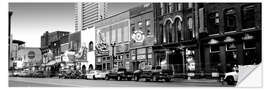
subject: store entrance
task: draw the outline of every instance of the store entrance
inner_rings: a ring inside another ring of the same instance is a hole
[[[183,59],[183,55],[182,55],[180,50],[172,50],[171,53],[168,54],[168,59],[167,57],[168,61],[168,65],[170,65],[174,67],[175,74],[176,73],[184,73],[185,69],[185,64]]]

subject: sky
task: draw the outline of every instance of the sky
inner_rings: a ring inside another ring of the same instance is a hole
[[[11,33],[13,37],[13,39],[20,40],[24,41],[26,47],[40,47],[40,38],[43,34],[43,33],[47,31],[51,32],[56,31],[67,31],[71,32],[71,33],[75,31],[75,20],[74,22],[75,14],[74,3],[9,3],[9,11],[13,11],[13,15],[11,17]],[[130,8],[135,7],[139,5],[142,5],[142,3],[109,3],[108,6],[108,11],[109,15],[113,15],[126,10]]]

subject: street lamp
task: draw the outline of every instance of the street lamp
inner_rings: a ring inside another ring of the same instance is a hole
[[[114,48],[116,45],[115,41],[114,43],[113,41],[110,45],[112,46],[112,54],[113,64],[112,68],[114,68]]]

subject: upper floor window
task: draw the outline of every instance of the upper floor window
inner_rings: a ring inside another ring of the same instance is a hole
[[[146,29],[147,35],[151,35],[150,27],[151,25],[151,21],[150,20],[146,20]]]
[[[188,3],[188,8],[192,8],[193,6],[193,4],[192,3]]]
[[[131,24],[131,31],[134,32],[135,30],[135,25],[133,24]]]
[[[169,13],[172,13],[173,11],[173,3],[169,3],[168,6],[169,4]]]
[[[214,13],[210,13],[208,16],[208,26],[207,24],[208,28],[208,33],[211,34],[218,34],[219,32],[219,13],[215,12]]]
[[[89,51],[92,51],[93,49],[93,42],[91,40],[89,43]]]
[[[141,22],[142,21],[138,22],[138,25],[139,29],[142,29],[143,25],[142,27],[143,23]]]
[[[250,6],[246,6],[242,7],[241,11],[242,13],[242,28],[245,29],[251,28],[255,27],[255,6],[253,5],[248,5]]]
[[[195,32],[193,28],[193,21],[192,17],[189,17],[188,20],[188,28],[190,35],[190,37],[194,38],[195,36]]]
[[[164,13],[164,4],[162,3],[160,3],[160,10],[162,12],[160,12],[162,16]]]
[[[236,27],[236,11],[233,9],[227,9],[229,10],[225,10],[224,15],[224,21],[225,25],[224,27],[225,31],[224,29],[225,32],[235,31]]]

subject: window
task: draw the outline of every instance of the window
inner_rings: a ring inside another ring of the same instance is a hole
[[[233,43],[230,43],[226,44],[226,51],[236,51],[236,49],[237,49],[235,44]]]
[[[91,40],[89,43],[89,51],[92,51],[93,49],[93,42]]]
[[[121,43],[122,41],[122,28],[119,28],[117,31],[117,39],[118,43]]]
[[[143,25],[142,27],[143,23],[141,22],[142,21],[138,22],[138,25],[139,29],[142,29]]]
[[[171,23],[170,21],[167,21],[165,25],[165,29],[164,32],[165,30],[165,35],[163,35],[167,38],[163,41],[168,42],[172,42],[172,36]]]
[[[133,24],[131,24],[131,31],[134,32],[135,30],[135,25]]]
[[[194,38],[195,36],[195,32],[193,28],[193,20],[190,16],[188,19],[188,24],[189,36],[190,38]]]
[[[218,34],[219,32],[219,13],[215,12],[214,13],[210,13],[208,16],[208,26],[207,24],[208,28],[208,33],[211,34]]]
[[[210,48],[210,52],[212,53],[221,51],[220,50],[219,45],[211,45]]]
[[[192,8],[193,6],[193,4],[192,3],[188,3],[188,8]]]
[[[178,11],[182,10],[182,4],[180,3],[174,3],[174,8],[173,6],[174,10],[174,11]]]
[[[178,41],[183,40],[183,37],[181,36],[183,36],[181,32],[182,32],[182,26],[181,22],[179,18],[177,18],[176,20],[175,18],[174,27],[176,34],[177,32],[177,37],[174,38],[178,38]]]
[[[227,9],[229,10],[225,10],[224,15],[224,21],[225,27],[224,25],[225,32],[235,31],[236,27],[236,11],[233,9]]]
[[[237,54],[237,52],[235,51],[227,51],[226,54],[226,58],[225,56],[226,60],[226,72],[232,72],[233,71],[233,67],[234,65],[238,65]]]
[[[159,43],[163,43],[164,39],[164,34],[163,25],[161,23],[159,26],[160,32],[159,37],[160,35],[159,39]]]
[[[146,29],[147,35],[151,35],[150,27],[151,21],[150,20],[146,20]]]
[[[169,3],[164,3],[164,12],[165,14],[170,13],[170,8]]]
[[[164,13],[164,4],[162,3],[160,3],[160,9],[161,7],[160,12],[161,10],[161,15],[165,14]]]
[[[116,30],[112,30],[111,42],[115,42],[116,40]]]
[[[248,40],[244,41],[244,45],[243,43],[244,47],[243,45],[244,49],[256,49],[256,41],[252,40]]]
[[[129,41],[130,36],[129,38],[130,35],[129,30],[127,25],[125,28],[124,26],[123,33],[124,31],[123,38],[124,43],[125,41]],[[135,28],[134,29],[135,31]]]
[[[169,13],[172,13],[173,11],[173,3],[169,3]]]
[[[251,28],[255,27],[255,13],[256,15],[255,10],[255,6],[253,5],[248,5],[250,6],[246,6],[242,7],[242,12],[241,10],[242,14],[242,28],[245,29]]]

